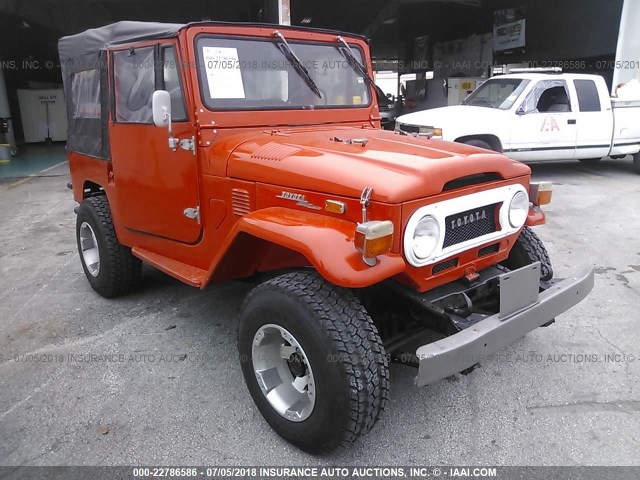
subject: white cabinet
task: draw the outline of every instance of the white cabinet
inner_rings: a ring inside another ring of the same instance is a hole
[[[49,137],[53,141],[67,141],[67,121],[63,89],[39,89],[37,90],[18,90],[18,95],[23,129],[26,143],[45,142]]]

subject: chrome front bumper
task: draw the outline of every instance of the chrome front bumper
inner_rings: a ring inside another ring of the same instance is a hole
[[[559,281],[538,295],[539,276],[537,263],[500,276],[500,288],[501,292],[500,313],[491,316],[453,335],[418,348],[416,352],[419,363],[419,369],[416,381],[417,386],[423,386],[462,371],[478,363],[533,330],[541,326],[583,300],[594,286],[594,267],[586,268],[576,276]]]

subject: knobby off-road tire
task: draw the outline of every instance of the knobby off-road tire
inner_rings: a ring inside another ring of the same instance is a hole
[[[141,273],[141,261],[132,255],[131,250],[118,242],[114,228],[109,205],[106,196],[101,195],[87,198],[81,203],[77,211],[76,235],[79,254],[85,274],[92,288],[102,296],[108,298],[117,296],[127,293],[136,287],[139,281]]]
[[[331,285],[314,272],[293,272],[268,280],[251,291],[242,307],[238,335],[238,346],[244,379],[256,405],[266,420],[277,433],[292,444],[311,453],[326,453],[339,446],[347,446],[372,429],[384,410],[388,395],[389,383],[388,362],[377,330],[365,309],[350,291]],[[289,385],[302,378],[312,378],[311,382],[300,392],[292,407],[277,402],[273,392],[290,390]],[[264,353],[275,341],[277,346],[283,345],[284,353],[274,360],[280,367],[276,375],[267,375],[277,368],[265,368],[273,359]],[[298,369],[282,367],[282,358],[286,358],[287,366],[293,361]],[[287,357],[292,345],[298,348],[293,356]],[[300,364],[307,368],[301,372]]]
[[[503,264],[508,268],[512,270],[526,266],[538,261],[541,263],[541,280],[550,280],[553,276],[553,271],[550,258],[546,249],[542,241],[531,228],[525,226],[512,249],[508,258]]]

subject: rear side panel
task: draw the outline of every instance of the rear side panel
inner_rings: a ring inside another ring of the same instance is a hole
[[[640,100],[633,101],[629,101],[613,99],[613,117],[614,121],[613,138],[613,145],[610,155],[631,155],[637,153],[640,149]]]

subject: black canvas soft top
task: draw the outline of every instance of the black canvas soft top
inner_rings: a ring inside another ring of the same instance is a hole
[[[289,26],[259,23],[219,22],[215,21],[201,22],[195,22],[186,24],[130,21],[121,21],[102,27],[88,30],[78,34],[61,38],[58,45],[60,58],[63,62],[75,57],[104,50],[110,46],[120,44],[152,39],[172,38],[176,36],[181,29],[190,26],[224,25],[237,26],[271,27],[285,30],[290,29],[339,34],[359,38],[368,43],[367,38],[356,34],[311,27]]]
[[[123,21],[89,30],[78,34],[61,38],[58,45],[61,62],[89,53],[97,52],[105,49],[112,45],[148,39],[169,38],[176,36],[178,32],[185,24],[127,21]]]
[[[359,38],[368,41],[362,36],[315,28],[266,24],[218,22],[202,22],[182,24],[130,21],[122,21],[106,26],[88,30],[78,34],[61,38],[58,44],[61,69],[67,106],[68,128],[68,150],[101,159],[110,160],[109,125],[110,92],[107,71],[107,50],[112,46],[148,40],[175,38],[183,28],[194,26],[238,26],[301,30],[336,34]]]
[[[112,45],[150,39],[175,37],[184,24],[176,23],[136,22],[124,21],[98,28],[93,28],[84,32],[61,38],[58,44],[58,51],[62,62],[78,56],[103,50]]]

